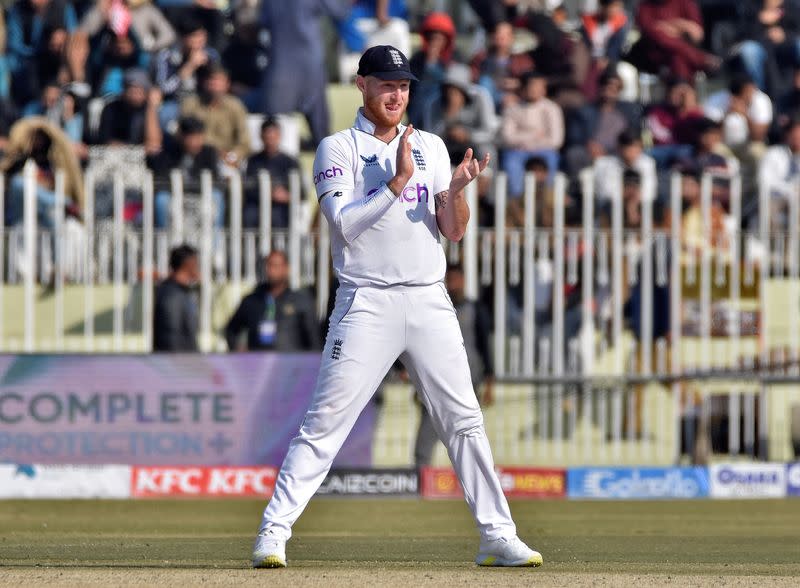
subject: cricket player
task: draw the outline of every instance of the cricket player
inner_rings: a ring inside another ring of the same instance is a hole
[[[490,566],[541,566],[543,557],[519,539],[496,472],[481,413],[473,388],[464,344],[456,314],[443,284],[446,262],[438,233],[455,242],[463,237],[470,214],[463,189],[488,166],[489,156],[479,162],[470,148],[452,175],[447,148],[439,137],[400,124],[408,103],[410,81],[414,79],[406,56],[392,46],[379,46],[368,49],[360,59],[356,83],[364,98],[353,127],[325,138],[318,148],[314,165],[314,181],[321,209],[330,226],[333,264],[340,283],[333,309],[314,397],[297,436],[293,439],[276,482],[274,494],[264,512],[253,554],[253,567],[286,567],[285,545],[294,524],[326,476],[338,451],[381,380],[398,357],[406,368],[446,447],[479,530],[480,544],[476,564]]]

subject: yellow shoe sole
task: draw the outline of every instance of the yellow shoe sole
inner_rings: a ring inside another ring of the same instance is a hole
[[[253,564],[253,568],[283,568],[287,567],[286,562],[277,556],[268,556],[259,562]]]
[[[539,567],[543,565],[543,559],[540,555],[532,557],[528,560],[522,563],[510,564],[500,561],[494,556],[488,556],[477,562],[477,565],[487,567]]]

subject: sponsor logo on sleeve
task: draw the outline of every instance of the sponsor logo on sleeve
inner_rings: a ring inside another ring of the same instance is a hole
[[[709,493],[708,476],[704,467],[689,467],[681,468],[572,468],[567,472],[569,498],[623,499],[694,498],[707,497]]]
[[[326,179],[330,179],[344,175],[343,169],[337,166],[333,166],[321,171],[314,176],[314,185],[318,184],[322,181]]]
[[[170,496],[175,497],[228,497],[247,496],[268,497],[272,495],[278,470],[273,467],[140,467],[133,467],[131,479],[132,496],[141,498]]]
[[[755,463],[751,464],[715,464],[710,466],[711,484],[711,496],[715,498],[780,498],[786,496],[787,490],[787,469],[785,464],[769,463]]]

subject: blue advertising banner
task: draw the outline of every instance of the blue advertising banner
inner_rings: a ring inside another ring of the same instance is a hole
[[[290,441],[297,433],[315,387],[320,361],[320,354],[249,353],[224,355],[178,354],[85,356],[81,355],[0,355],[0,462],[51,464],[132,464],[145,466],[220,465],[281,465]],[[360,417],[336,462],[339,466],[366,467],[372,466],[372,442],[376,419],[375,405],[370,403]]]
[[[787,473],[786,477],[787,481],[787,495],[796,497],[800,497],[800,462],[787,464]]]
[[[709,479],[707,469],[703,467],[643,467],[639,468],[609,467],[607,468],[570,468],[567,474],[569,498],[600,499],[690,499],[707,497],[709,493]]]

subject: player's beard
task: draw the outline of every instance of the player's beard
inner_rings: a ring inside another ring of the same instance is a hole
[[[398,108],[393,112],[387,110],[383,99],[379,97],[375,97],[367,100],[365,106],[370,119],[379,127],[385,127],[387,128],[396,127],[401,121],[406,109],[406,104],[398,103]]]

